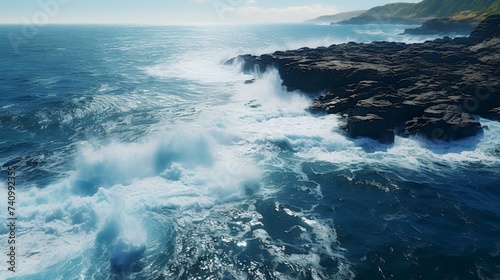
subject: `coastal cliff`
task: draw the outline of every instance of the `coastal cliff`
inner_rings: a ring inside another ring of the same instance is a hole
[[[409,35],[446,35],[450,34],[465,35],[470,35],[477,25],[476,20],[474,19],[453,20],[451,19],[448,18],[444,19],[435,19],[424,22],[423,25],[417,28],[413,28],[405,29],[404,34]]]
[[[451,39],[445,38],[418,44],[409,44],[389,42],[376,42],[369,44],[350,43],[312,49],[306,48],[258,56],[244,55],[229,61],[231,63],[238,59],[243,61],[243,70],[247,72],[263,72],[270,68],[276,68],[288,90],[301,90],[315,98],[310,111],[316,113],[339,114],[346,117],[346,132],[351,137],[369,137],[385,143],[392,143],[395,134],[404,136],[421,135],[431,139],[447,141],[456,140],[480,134],[483,128],[475,115],[499,120],[500,105],[500,14],[489,17],[480,23],[469,37]]]
[[[498,14],[498,9],[500,6],[500,0],[424,0],[418,3],[393,3],[375,7],[357,17],[341,22],[343,24],[370,24],[393,23],[408,24],[423,23],[429,20],[435,19],[450,18],[455,20],[462,19],[483,19],[489,15]]]

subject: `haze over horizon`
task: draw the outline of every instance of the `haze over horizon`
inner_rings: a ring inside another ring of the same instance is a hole
[[[356,10],[367,9],[377,6],[395,2],[417,3],[422,0],[376,0],[372,1],[322,0],[311,1],[303,0],[295,0],[291,1],[281,0],[266,1],[258,0],[172,0],[168,1],[156,0],[141,1],[133,0],[109,0],[105,1],[89,0],[26,0],[22,1],[5,1],[1,4],[0,15],[0,24],[24,24],[28,23],[53,24],[159,24],[234,23],[274,23],[299,22],[321,16]]]

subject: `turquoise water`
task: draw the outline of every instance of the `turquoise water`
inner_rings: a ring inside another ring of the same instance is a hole
[[[303,47],[316,47],[351,41],[391,40],[416,43],[431,38],[401,36],[404,26],[360,26],[270,25],[240,26],[50,26],[38,29],[35,35],[22,41],[16,53],[8,38],[22,33],[22,26],[0,26],[0,35],[0,163],[3,167],[0,185],[5,199],[0,200],[3,216],[7,216],[7,166],[17,165],[17,272],[7,272],[5,253],[0,279],[409,279],[494,279],[499,277],[500,249],[500,190],[500,124],[485,120],[481,122],[489,127],[483,136],[447,145],[411,138],[397,138],[393,146],[383,146],[369,140],[351,141],[338,132],[343,122],[336,116],[312,116],[305,110],[313,101],[299,92],[285,92],[275,70],[265,74],[249,85],[244,82],[255,77],[241,73],[239,65],[225,66],[224,61],[239,54],[258,54]],[[2,249],[7,250],[8,227],[0,227]]]

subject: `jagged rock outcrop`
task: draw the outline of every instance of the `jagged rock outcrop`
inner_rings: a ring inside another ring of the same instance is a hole
[[[364,115],[359,115],[349,116],[347,122],[347,128],[351,136],[356,138],[359,137],[369,137],[379,141],[382,143],[390,143],[394,142],[395,135],[394,130],[388,129],[388,127],[386,119],[378,115],[372,114],[368,114]]]
[[[422,116],[416,117],[406,122],[405,127],[405,133],[409,135],[418,133],[428,138],[449,141],[474,136],[482,131],[481,124],[469,113],[465,112],[461,106],[444,104],[440,104],[427,108]]]
[[[472,116],[477,115],[498,120],[500,101],[500,14],[488,18],[480,24],[468,38],[445,38],[418,44],[409,44],[389,42],[376,42],[369,44],[350,43],[314,49],[306,48],[258,56],[246,55],[235,58],[243,60],[243,70],[263,72],[272,67],[278,70],[286,87],[290,90],[300,90],[316,98],[310,110],[316,113],[341,114],[347,116],[347,133],[353,137],[369,137],[385,142],[390,142],[392,132],[402,135],[412,135],[419,134],[429,138],[451,141],[475,135],[482,131],[481,125]],[[227,62],[232,63],[234,59]]]
[[[442,19],[433,19],[423,23],[421,27],[405,29],[404,34],[411,35],[446,35],[451,34],[466,35],[470,35],[474,31],[476,24],[475,20],[471,19],[460,20]]]
[[[483,116],[486,118],[498,121],[500,121],[500,107],[498,107],[487,111]]]
[[[471,34],[469,38],[471,44],[476,44],[490,40],[494,38],[500,38],[500,15],[495,15],[487,18],[479,25],[475,29]]]

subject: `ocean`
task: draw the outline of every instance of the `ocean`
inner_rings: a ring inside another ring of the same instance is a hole
[[[416,137],[396,137],[395,145],[383,145],[368,139],[349,140],[341,130],[344,120],[335,115],[311,115],[307,110],[313,99],[300,92],[286,92],[276,70],[261,75],[241,73],[241,65],[225,65],[226,60],[241,54],[259,54],[304,47],[316,47],[348,42],[395,41],[413,43],[433,38],[400,35],[406,27],[395,25],[337,26],[294,24],[273,25],[137,26],[51,25],[30,30],[18,25],[0,25],[0,220],[0,279],[417,279],[500,279],[500,123],[481,119],[486,128],[483,136],[451,143],[436,143]]]

